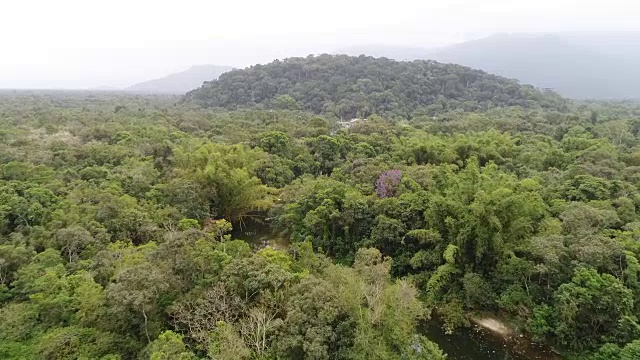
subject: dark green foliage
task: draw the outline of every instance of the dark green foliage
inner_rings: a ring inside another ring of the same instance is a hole
[[[355,321],[340,302],[339,294],[329,282],[314,278],[303,279],[296,287],[291,289],[292,294],[284,325],[284,334],[278,343],[279,350],[285,358],[322,359],[340,359],[345,358],[345,350],[353,344],[353,335],[346,330],[354,326]]]
[[[210,107],[220,107],[228,109],[247,108],[257,106],[270,109],[285,109],[292,110],[302,108],[310,112],[331,114],[339,118],[348,119],[376,114],[408,117],[419,109],[432,113],[439,113],[454,109],[462,108],[469,111],[486,110],[492,107],[516,106],[529,107],[540,107],[559,110],[567,105],[558,97],[542,93],[530,86],[524,86],[515,81],[456,65],[439,63],[432,61],[398,62],[384,58],[321,55],[304,58],[291,58],[262,65],[256,65],[244,70],[231,71],[187,94],[186,99]]]
[[[550,319],[554,327],[554,332],[561,342],[575,348],[582,348],[589,347],[591,342],[605,339],[614,334],[617,327],[625,324],[622,319],[633,316],[633,296],[632,291],[626,288],[619,280],[608,274],[600,275],[594,270],[579,268],[575,273],[571,282],[560,286],[554,295],[554,318]],[[621,331],[633,331],[631,326]]]

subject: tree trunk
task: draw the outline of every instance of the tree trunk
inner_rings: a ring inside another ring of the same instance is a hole
[[[148,341],[148,343],[151,343],[150,337],[148,331],[148,319],[144,309],[144,307],[142,307],[142,312],[144,319],[144,328],[146,337]]]

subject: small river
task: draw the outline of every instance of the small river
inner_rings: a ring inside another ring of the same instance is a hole
[[[435,315],[432,320],[426,321],[420,327],[421,332],[432,341],[438,344],[443,351],[448,355],[447,360],[556,360],[560,359],[556,354],[532,344],[524,339],[513,339],[507,338],[475,325],[468,328],[461,328],[456,330],[454,334],[449,335],[445,333],[442,327],[442,323]]]
[[[242,227],[240,224],[233,224],[233,229],[231,233],[233,239],[242,240],[248,243],[255,249],[259,249],[268,246],[279,248],[283,246],[283,240],[275,237],[269,225],[265,222],[257,221],[250,218],[245,221]]]

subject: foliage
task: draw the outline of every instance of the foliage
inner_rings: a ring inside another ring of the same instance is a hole
[[[463,108],[469,111],[483,110],[495,106],[506,106],[541,107],[559,109],[565,105],[558,98],[538,91],[532,87],[520,85],[515,81],[452,64],[443,64],[433,61],[398,62],[384,58],[376,59],[364,56],[352,57],[341,55],[322,55],[303,58],[289,58],[282,61],[277,60],[266,65],[256,65],[244,70],[229,72],[187,94],[186,99],[206,106],[233,109],[257,106],[273,109],[303,109],[316,113],[330,113],[340,118],[351,119],[358,116],[367,117],[372,114],[401,116],[408,117],[418,109],[431,113],[439,112],[453,108]]]
[[[534,338],[580,358],[635,358],[640,331],[637,316],[640,310],[640,176],[639,106],[633,103],[559,103],[526,87],[466,69],[432,63],[395,63],[375,76],[390,77],[384,97],[369,73],[388,61],[363,58],[317,57],[233,72],[210,86],[212,90],[266,72],[252,91],[264,91],[266,99],[249,104],[240,90],[237,100],[217,98],[243,110],[207,109],[172,98],[110,94],[9,92],[0,94],[0,353],[2,359],[112,359],[162,358],[266,359],[442,359],[442,352],[419,332],[418,323],[431,311],[438,312],[448,332],[466,324],[469,311],[498,312],[511,318]],[[321,97],[335,85],[319,86],[319,78],[334,78],[343,102]],[[368,117],[347,129],[336,124],[335,113]],[[375,184],[390,168],[398,175],[382,197]],[[278,77],[290,97],[259,86]],[[303,77],[306,70],[310,80],[291,91],[289,78]],[[360,99],[350,82],[355,70],[365,96]],[[432,92],[444,92],[444,100],[433,99]],[[278,74],[291,66],[299,69],[289,74]],[[318,94],[304,93],[312,83]],[[427,98],[417,100],[421,88]],[[248,244],[239,238],[257,238]],[[419,76],[412,71],[432,71]]]

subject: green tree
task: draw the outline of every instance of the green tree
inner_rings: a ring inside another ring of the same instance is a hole
[[[563,344],[575,348],[592,347],[601,343],[614,333],[624,318],[633,316],[633,293],[614,277],[607,274],[599,274],[596,270],[584,268],[577,268],[571,282],[561,285],[554,294],[554,333]],[[626,331],[633,331],[629,327]]]
[[[150,354],[149,359],[152,360],[194,360],[198,358],[195,355],[189,351],[183,342],[183,338],[182,336],[171,331],[165,331],[158,336],[150,345],[148,350]]]
[[[151,336],[149,328],[149,316],[158,316],[158,301],[161,296],[172,290],[172,286],[173,280],[169,272],[162,267],[146,262],[126,268],[116,275],[114,283],[110,284],[107,290],[108,298],[115,306],[126,314],[130,311],[143,318],[142,328],[144,335],[149,343],[151,343]]]

